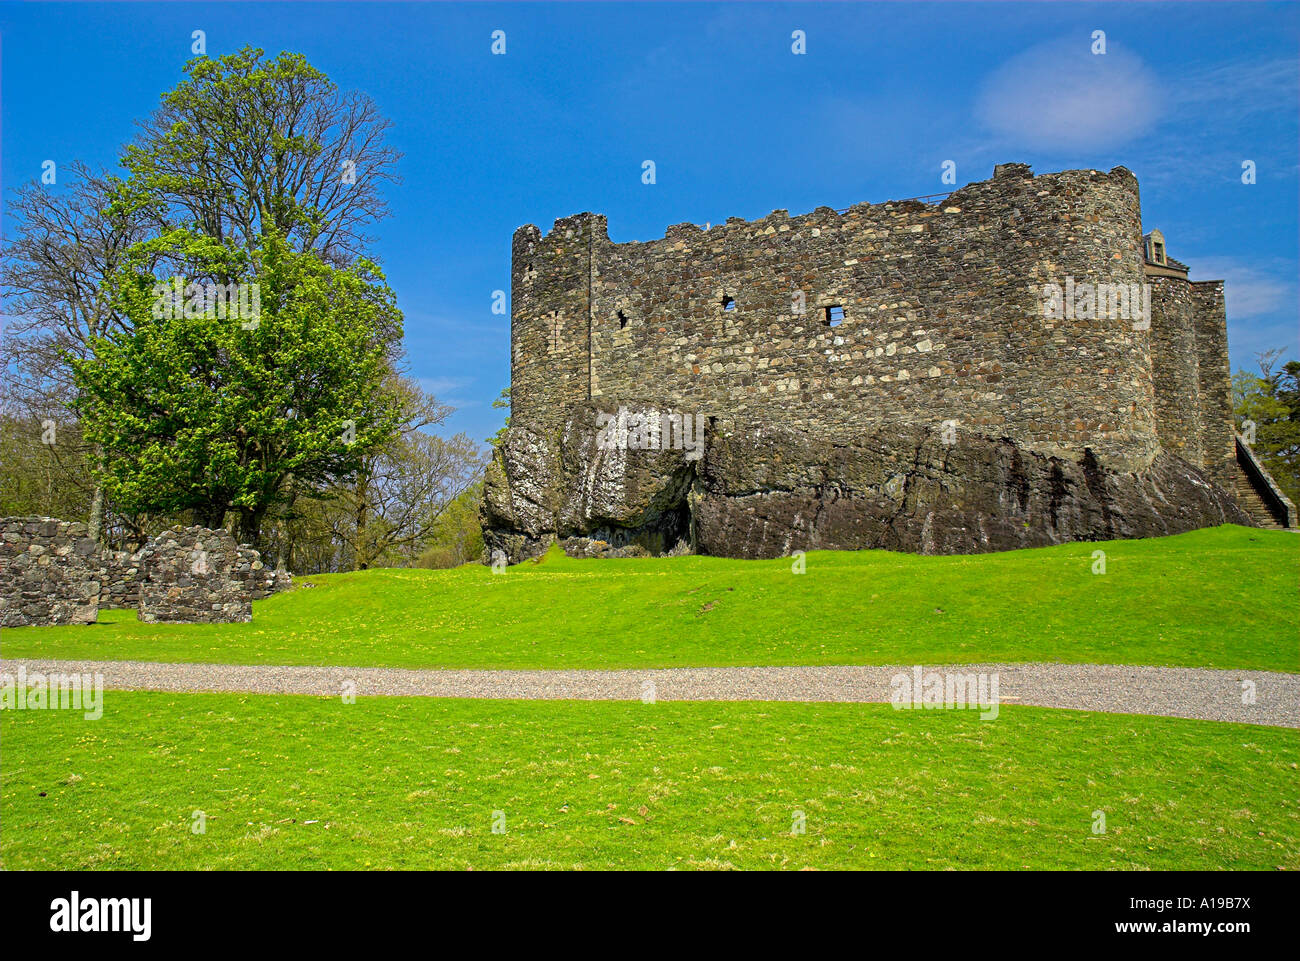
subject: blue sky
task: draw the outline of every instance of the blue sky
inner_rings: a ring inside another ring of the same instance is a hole
[[[300,52],[344,89],[363,89],[395,123],[390,141],[405,154],[375,250],[403,307],[412,373],[457,411],[448,426],[482,440],[500,424],[490,402],[508,382],[508,318],[491,312],[492,291],[509,288],[510,239],[514,228],[588,210],[606,213],[614,241],[653,239],[675,222],[705,222],[937,193],[944,160],[955,161],[958,185],[990,177],[995,162],[1026,161],[1038,171],[1128,165],[1141,182],[1145,228],[1162,228],[1172,255],[1191,265],[1193,279],[1225,278],[1234,370],[1270,346],[1300,357],[1297,299],[1300,161],[1300,9],[1286,4],[658,4],[242,3],[0,4],[1,171],[5,187],[38,177],[43,159],[112,165],[134,126],[181,77],[194,29],[203,29],[211,56],[249,45]],[[490,34],[506,30],[507,55],[490,54]],[[807,34],[807,55],[790,52],[795,29]],[[1094,29],[1106,33],[1106,55],[1090,53]],[[645,159],[657,163],[657,184],[640,182]],[[1241,183],[1242,160],[1255,161],[1257,183]]]

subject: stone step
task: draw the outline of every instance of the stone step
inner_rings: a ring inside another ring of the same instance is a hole
[[[1274,515],[1263,498],[1242,469],[1239,464],[1233,480],[1233,491],[1244,510],[1262,528],[1282,530],[1283,526]]]

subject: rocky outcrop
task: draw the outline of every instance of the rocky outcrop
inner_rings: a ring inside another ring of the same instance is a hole
[[[583,537],[572,537],[562,541],[562,549],[567,556],[580,559],[646,557],[651,556],[645,548],[637,544],[630,544],[620,547],[606,541]]]
[[[559,431],[536,425],[512,425],[488,468],[482,515],[488,557],[501,550],[511,563],[544,553],[551,541],[576,536],[605,542],[619,549],[635,543],[656,556],[690,540],[690,515],[686,500],[696,477],[696,462],[685,459],[682,450],[630,450],[619,447],[604,449],[599,446],[601,405],[580,405]]]
[[[694,462],[675,449],[604,449],[595,442],[601,412],[609,413],[614,405],[591,403],[575,407],[561,429],[513,423],[488,470],[482,518],[489,555],[501,550],[512,563],[542,553],[553,539],[592,538],[619,547],[636,544],[657,555],[687,543],[699,553],[742,558],[778,557],[795,550],[880,548],[930,554],[975,553],[1076,541],[1168,535],[1223,523],[1251,524],[1233,497],[1213,484],[1202,471],[1163,451],[1141,469],[1126,473],[1104,468],[1088,449],[1076,460],[1034,452],[1007,439],[919,426],[883,428],[853,436],[830,437],[761,423],[735,424],[705,432],[703,459]]]
[[[1197,469],[1162,451],[1143,471],[1117,472],[1104,469],[1089,450],[1077,461],[1027,451],[1011,441],[958,432],[947,443],[941,432],[923,428],[882,430],[840,444],[773,428],[754,428],[723,437],[707,447],[695,520],[698,548],[704,553],[741,557],[772,557],[794,550],[880,548],[928,554],[962,554],[1042,546],[1073,541],[1161,536],[1224,523],[1250,523],[1235,501]]]
[[[0,627],[13,627],[33,625],[88,624],[97,621],[100,588],[97,544],[88,536],[86,524],[35,516],[0,518]]]

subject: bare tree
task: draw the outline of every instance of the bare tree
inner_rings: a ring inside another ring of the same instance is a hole
[[[283,53],[269,60],[261,49],[248,48],[218,59],[198,58],[186,65],[188,78],[167,94],[155,115],[139,124],[139,134],[121,161],[132,175],[122,202],[153,214],[159,229],[181,226],[249,250],[267,230],[282,233],[299,251],[315,250],[330,263],[341,264],[361,256],[372,239],[365,229],[388,214],[381,187],[399,181],[394,168],[401,155],[384,141],[391,124],[364,93],[342,92],[300,54]]]
[[[112,309],[106,282],[125,265],[129,249],[146,236],[143,218],[137,213],[110,209],[117,186],[116,179],[75,162],[66,169],[73,179],[64,189],[31,182],[14,192],[6,212],[15,229],[4,245],[0,279],[7,321],[0,352],[5,374],[0,400],[9,415],[37,423],[50,421],[70,427],[73,417],[69,406],[75,393],[66,356],[87,357],[89,340],[125,328],[126,320]],[[98,454],[80,443],[80,431],[69,429],[61,432],[67,446],[50,445],[52,462],[85,483],[84,463]],[[104,511],[102,490],[97,486],[89,493],[92,536],[101,537]]]
[[[298,534],[306,541],[330,541],[342,549],[326,561],[318,546],[313,552],[320,563],[360,570],[377,563],[414,562],[438,520],[451,503],[480,478],[484,463],[484,452],[464,433],[446,439],[426,432],[428,428],[441,425],[452,411],[407,379],[394,375],[394,388],[403,394],[408,416],[398,437],[373,455],[355,475],[321,490],[303,492],[294,509],[300,524]]]

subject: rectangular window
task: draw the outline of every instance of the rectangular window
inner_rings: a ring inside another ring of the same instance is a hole
[[[844,310],[843,306],[837,305],[825,307],[825,313],[827,324],[832,327],[839,326],[844,319]]]

